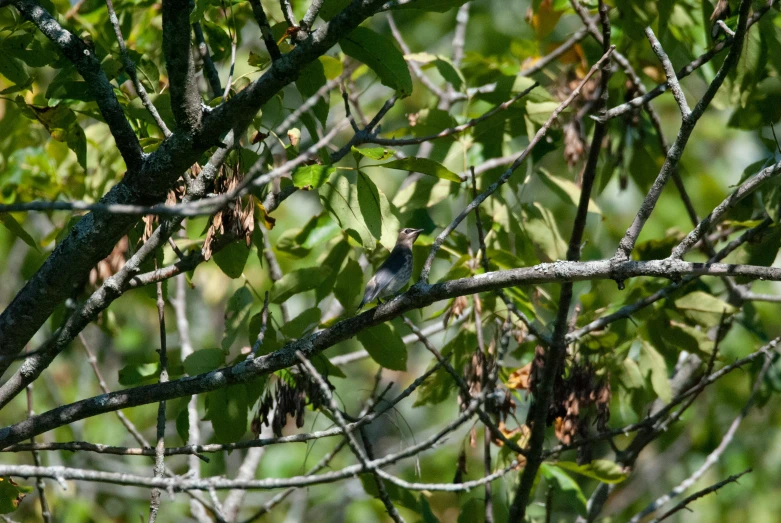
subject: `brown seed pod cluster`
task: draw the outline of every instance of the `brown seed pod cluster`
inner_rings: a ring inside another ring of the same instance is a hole
[[[126,255],[129,245],[128,237],[124,235],[114,247],[110,254],[102,260],[90,271],[89,280],[90,285],[96,287],[100,285],[107,279],[118,272],[125,264],[126,260]]]
[[[205,238],[203,249],[204,259],[209,260],[212,254],[215,240],[220,237],[228,236],[245,240],[247,247],[251,246],[251,239],[254,228],[254,199],[251,195],[244,199],[238,198],[219,211],[213,216]],[[224,194],[236,188],[241,181],[241,177],[237,175],[229,176],[225,172],[215,181],[215,194]]]
[[[570,444],[578,435],[582,438],[588,437],[590,424],[595,424],[600,431],[604,431],[610,416],[611,389],[608,374],[597,372],[589,361],[573,361],[568,368],[558,372],[554,384],[553,400],[549,406],[546,422],[547,426],[554,425],[556,438],[565,444]],[[507,387],[513,384],[513,388],[534,391],[537,383],[541,380],[547,352],[542,346],[537,346],[533,363],[512,373]],[[528,420],[532,419],[535,406],[531,405]]]
[[[303,427],[306,407],[310,404],[313,409],[318,409],[326,403],[322,391],[317,383],[305,374],[291,372],[286,374],[286,379],[279,379],[273,389],[269,389],[259,404],[258,411],[252,421],[251,428],[257,438],[260,433],[262,425],[271,426],[275,436],[280,437],[289,417],[295,418],[297,428]],[[325,379],[331,389],[335,388]]]

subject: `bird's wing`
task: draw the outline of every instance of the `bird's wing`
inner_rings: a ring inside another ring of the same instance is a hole
[[[402,252],[399,252],[394,248],[389,257],[380,266],[375,274],[370,280],[366,287],[365,294],[360,307],[377,299],[386,288],[392,283],[400,269],[402,268],[405,262],[405,258]]]

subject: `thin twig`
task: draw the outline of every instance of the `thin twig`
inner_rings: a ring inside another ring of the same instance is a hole
[[[699,491],[686,498],[680,503],[667,512],[663,514],[660,518],[652,520],[651,523],[658,523],[668,518],[677,512],[687,507],[692,502],[718,490],[727,484],[735,482],[742,476],[753,471],[750,467],[742,472],[731,476],[706,488]]]
[[[53,520],[45,492],[45,485],[42,478],[37,478],[36,483],[36,488],[39,497],[39,501],[41,508],[42,518],[45,523],[52,523]],[[27,405],[27,416],[28,418],[34,415],[33,402],[33,384],[31,383],[26,387]],[[31,453],[35,467],[41,467],[41,460],[38,451],[32,449]],[[35,445],[35,439],[34,437],[30,439],[30,445]]]
[[[145,88],[138,77],[135,63],[130,59],[121,30],[118,18],[113,5],[112,0],[106,0],[106,3],[110,21],[116,35],[120,51],[120,57],[124,68],[130,78],[143,105],[147,110],[163,133],[166,138],[170,137],[172,133],[168,128],[160,116],[156,108],[151,101]]]
[[[163,297],[162,282],[158,282],[157,287],[157,303],[160,338],[160,347],[159,351],[160,367],[159,383],[163,384],[168,381],[168,363],[166,342],[165,319],[165,302]],[[155,449],[155,454],[154,477],[161,478],[164,476],[165,468],[164,460],[165,438],[166,408],[166,400],[161,400],[158,407],[157,426],[157,441]],[[160,506],[161,492],[159,488],[153,488],[151,492],[150,512],[148,522],[155,523]]]
[[[546,122],[538,131],[521,154],[516,159],[510,167],[503,173],[501,177],[470,203],[437,237],[433,243],[428,257],[425,262],[420,277],[420,282],[426,283],[436,254],[444,241],[455,228],[460,224],[462,220],[509,179],[512,174],[523,162],[534,148],[547,133],[553,123],[564,110],[579,96],[580,92],[585,84],[602,64],[608,61],[613,48],[611,48],[590,70],[576,88],[570,94],[553,112]]]

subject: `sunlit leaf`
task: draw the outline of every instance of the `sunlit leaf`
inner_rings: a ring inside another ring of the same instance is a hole
[[[458,183],[462,182],[461,178],[455,173],[451,171],[438,162],[427,158],[407,157],[375,166],[385,168],[416,172],[428,175]]]
[[[13,234],[19,238],[25,243],[39,252],[39,250],[37,243],[24,229],[10,213],[0,212],[0,222]]]
[[[555,466],[576,473],[595,479],[604,483],[614,484],[624,481],[628,475],[618,464],[608,460],[594,460],[589,463],[581,465],[574,462],[562,461],[556,462]]]

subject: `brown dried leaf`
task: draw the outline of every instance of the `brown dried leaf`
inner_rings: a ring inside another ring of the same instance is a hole
[[[529,390],[529,380],[532,367],[531,362],[513,372],[509,376],[506,385],[509,389],[520,390]]]

